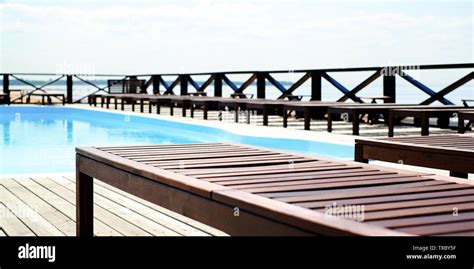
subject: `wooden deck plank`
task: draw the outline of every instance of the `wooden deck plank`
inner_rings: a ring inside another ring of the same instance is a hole
[[[9,209],[0,201],[0,210],[3,214],[0,218],[0,227],[5,235],[26,236],[35,236],[36,234],[17,217],[14,212]]]
[[[185,235],[197,236],[203,235],[224,236],[228,235],[214,228],[198,222],[169,210],[137,197],[123,191],[100,181],[97,180],[93,182],[95,184],[94,188],[97,188],[98,193],[102,191],[102,188],[105,192],[109,191],[115,194],[126,198],[130,201],[136,202],[138,205],[142,205],[144,207],[151,208],[153,211],[153,216],[160,220],[170,224],[175,229],[179,232]],[[61,177],[74,183],[75,183],[75,176],[64,176]],[[52,179],[58,178],[57,176]]]
[[[156,218],[157,212],[150,212],[147,208],[125,198],[109,190],[104,189],[100,186],[93,186],[96,188],[95,193],[96,194],[95,198],[98,204],[114,213],[119,215],[123,218],[137,225],[156,236],[177,236],[181,234],[169,228],[161,222],[160,218]],[[75,183],[66,179],[62,180],[57,178],[53,178],[49,177],[48,179],[73,191],[75,190]],[[137,208],[141,210],[139,214]]]
[[[72,202],[64,198],[61,194],[57,194],[48,189],[47,189],[40,185],[35,181],[28,178],[14,178],[18,183],[42,199],[56,208],[64,214],[75,221],[76,216],[75,207],[75,200]],[[95,231],[96,235],[103,236],[118,236],[123,234],[114,229],[107,225],[103,222],[100,216],[96,215],[94,219]]]
[[[64,234],[52,224],[45,219],[27,204],[18,198],[2,185],[0,187],[0,197],[2,197],[2,203],[12,212],[30,229],[34,231],[36,235],[43,236],[64,236]]]
[[[7,178],[1,180],[0,183],[2,185],[20,199],[30,206],[36,209],[39,214],[63,233],[68,236],[74,236],[76,231],[75,226],[75,221],[46,202],[24,187],[14,180]]]
[[[123,219],[121,215],[109,210],[103,206],[99,203],[94,203],[94,212],[102,221],[106,223],[110,223],[111,227],[125,235],[142,236],[149,236],[152,234],[145,230],[135,224]],[[52,182],[46,178],[35,178],[32,179],[42,186],[52,191],[59,195],[60,194],[66,199],[71,202],[76,201],[75,192],[71,190],[64,186],[59,185]]]

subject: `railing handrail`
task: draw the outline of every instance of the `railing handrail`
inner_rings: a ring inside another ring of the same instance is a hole
[[[75,75],[101,77],[124,77],[135,76],[139,77],[156,75],[165,76],[171,76],[188,75],[197,76],[202,75],[225,74],[230,75],[260,73],[296,73],[319,72],[346,72],[369,71],[376,71],[385,68],[399,68],[403,70],[414,68],[422,70],[439,69],[453,69],[474,68],[474,63],[452,63],[450,64],[438,64],[416,65],[397,65],[383,66],[361,67],[333,68],[302,69],[272,70],[235,71],[217,71],[205,72],[183,73],[161,73],[139,74],[85,74],[63,73],[24,73],[6,72],[0,73],[0,75],[20,75],[43,76]]]
[[[214,96],[223,96],[223,85],[227,85],[237,94],[241,94],[252,85],[256,84],[256,92],[257,98],[266,98],[266,85],[272,85],[282,93],[277,99],[285,98],[285,96],[293,96],[293,92],[307,81],[311,80],[311,100],[322,100],[322,80],[324,79],[344,95],[336,101],[343,102],[350,99],[355,102],[364,103],[356,94],[374,81],[381,77],[383,81],[383,95],[390,97],[383,101],[391,104],[396,102],[396,77],[402,78],[430,97],[420,103],[424,105],[438,101],[446,105],[454,104],[444,96],[474,79],[474,72],[470,70],[469,73],[445,87],[436,91],[414,78],[406,70],[466,69],[474,68],[474,63],[455,63],[451,64],[409,65],[398,65],[371,67],[331,68],[259,71],[238,71],[216,72],[152,74],[125,75],[83,74],[62,74],[40,73],[1,73],[3,80],[3,91],[9,94],[9,77],[13,77],[14,79],[39,90],[66,77],[67,103],[79,102],[88,96],[73,101],[73,83],[74,77],[94,87],[100,91],[110,86],[98,86],[94,80],[99,77],[120,77],[126,80],[147,77],[144,85],[140,89],[140,93],[145,93],[151,85],[155,94],[160,94],[160,85],[165,88],[164,94],[175,94],[174,90],[179,87],[180,95],[188,95],[188,88],[194,88],[197,92],[202,93],[212,84],[214,84]],[[339,82],[329,73],[340,72],[360,72],[362,71],[371,71],[371,75],[351,89]],[[302,76],[288,87],[272,75],[283,73],[289,74],[296,73]],[[33,83],[18,76],[56,76],[57,78],[38,87]],[[238,75],[251,75],[240,85],[227,76]],[[205,82],[197,83],[193,76],[209,76]],[[174,76],[171,83],[162,77]]]

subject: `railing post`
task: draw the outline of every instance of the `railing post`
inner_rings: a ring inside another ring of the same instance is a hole
[[[72,75],[67,75],[66,78],[66,85],[67,89],[66,94],[66,102],[70,104],[73,103],[73,82]]]
[[[187,75],[179,75],[180,81],[180,95],[182,96],[187,95],[188,91],[188,82]]]
[[[160,76],[158,75],[152,75],[152,82],[153,90],[153,94],[160,94]]]
[[[312,71],[311,74],[311,101],[321,101],[322,97],[322,88],[321,84],[322,78],[321,74],[322,75],[320,71]]]
[[[9,82],[9,74],[3,74],[3,91],[6,95],[7,93],[7,102],[9,105],[10,101],[10,97]]]
[[[136,82],[138,79],[138,77],[136,76],[129,76],[130,83],[129,84],[129,92],[127,93],[137,93],[137,86]]]
[[[259,73],[256,73],[257,79],[257,98],[265,98],[265,94],[266,88],[265,90],[266,82],[265,73],[261,72],[257,72]]]
[[[220,74],[215,74],[214,77],[214,96],[218,97],[222,97],[222,78]]]
[[[384,96],[388,96],[391,98],[389,99],[384,100],[384,103],[395,103],[396,101],[396,78],[394,73],[393,75],[393,69],[389,68],[390,67],[385,67],[382,72],[383,78],[383,94]]]

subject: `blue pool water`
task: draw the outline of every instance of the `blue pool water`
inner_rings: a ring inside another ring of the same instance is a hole
[[[0,110],[0,174],[33,173],[73,172],[75,168],[75,147],[82,146],[136,145],[145,144],[174,144],[208,142],[233,142],[267,147],[271,148],[316,155],[343,158],[353,158],[353,147],[342,145],[300,140],[268,138],[236,135],[219,129],[137,116],[73,108],[55,107],[10,107],[2,106]]]

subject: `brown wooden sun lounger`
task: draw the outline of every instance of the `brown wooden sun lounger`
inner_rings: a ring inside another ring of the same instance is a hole
[[[232,235],[383,235],[387,236],[410,235],[474,235],[474,183],[467,180],[391,169],[360,163],[287,153],[258,147],[232,144],[212,143],[202,144],[83,148],[76,148],[77,202],[77,236],[93,236],[93,178],[99,180],[156,204],[214,227]],[[453,216],[453,208],[457,210],[458,216]]]
[[[194,113],[195,109],[199,107],[203,110],[203,119],[207,120],[208,118],[208,111],[213,110],[219,110],[219,102],[224,99],[229,99],[231,98],[213,97],[209,97],[205,96],[207,97],[191,98],[190,101],[190,115],[193,119],[194,117]]]
[[[464,133],[466,129],[470,124],[471,126],[474,121],[474,111],[468,112],[470,111],[462,111],[458,112],[458,133]],[[470,122],[466,125],[463,124],[465,124],[465,120],[467,120]]]
[[[52,104],[52,102],[51,98],[55,98],[61,101],[62,105],[65,105],[65,100],[66,102],[65,96],[64,94],[58,93],[51,93],[39,92],[35,92],[33,93],[29,93],[27,96],[26,103],[30,103],[31,99],[32,96],[41,97],[41,104],[43,105],[48,104]]]
[[[413,104],[404,105],[396,104],[357,104],[352,106],[344,105],[340,105],[330,106],[327,110],[327,131],[332,133],[332,123],[334,114],[340,115],[346,113],[347,113],[352,120],[352,135],[359,135],[360,117],[366,114],[371,115],[384,115],[384,119],[388,118],[388,110],[395,108],[407,108],[417,106]]]
[[[319,119],[323,119],[327,112],[329,107],[336,106],[356,106],[360,104],[352,103],[330,102],[316,101],[303,101],[299,102],[286,102],[283,106],[283,127],[287,129],[288,117],[288,112],[290,111],[303,112],[304,118],[304,130],[310,130],[310,124],[311,118]]]
[[[282,115],[283,107],[284,104],[290,102],[297,102],[299,101],[280,100],[282,99],[276,100],[266,100],[250,99],[245,102],[245,108],[247,112],[247,122],[249,125],[250,121],[249,115],[251,111],[255,111],[262,114],[263,122],[263,126],[268,126],[268,115]]]
[[[449,118],[461,111],[474,111],[474,109],[469,109],[465,107],[461,106],[439,106],[441,107],[425,108],[419,108],[391,109],[389,113],[389,127],[388,136],[393,138],[394,134],[394,129],[397,118],[409,117],[413,117],[420,120],[421,130],[421,135],[425,136],[429,135],[429,118],[438,118],[438,126],[445,128],[449,126]]]
[[[437,135],[428,137],[414,136],[392,138],[372,139],[356,139],[355,160],[361,162],[366,162],[370,159],[391,162],[441,169],[449,170],[451,176],[467,178],[468,173],[474,173],[474,137],[463,135]]]
[[[409,109],[413,111],[432,109],[443,110],[464,108],[461,106],[452,106],[448,105],[440,106],[433,106],[413,104],[359,104],[354,106],[340,105],[332,106],[328,108],[328,124],[327,128],[328,132],[332,132],[332,124],[334,114],[339,114],[347,113],[352,120],[353,129],[353,135],[359,135],[360,117],[367,114],[369,117],[373,117],[369,115],[383,115],[385,124],[389,125],[389,112],[396,109]],[[395,124],[396,120],[392,122]]]
[[[218,101],[218,110],[221,111],[225,110],[234,111],[234,121],[238,123],[239,117],[239,112],[243,110],[245,110],[246,100],[249,100],[245,98],[224,98]],[[222,118],[220,115],[220,120],[222,120]]]

